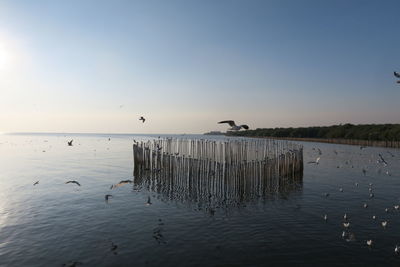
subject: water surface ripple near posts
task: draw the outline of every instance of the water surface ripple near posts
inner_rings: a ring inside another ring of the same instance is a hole
[[[151,190],[159,193],[164,197],[171,200],[178,200],[183,202],[208,203],[207,206],[225,206],[236,205],[260,198],[265,198],[274,194],[290,191],[302,183],[303,165],[303,146],[284,140],[252,139],[231,140],[179,139],[166,138],[137,142],[133,145],[135,186],[144,186]]]

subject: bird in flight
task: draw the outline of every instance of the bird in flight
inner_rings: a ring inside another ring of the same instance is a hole
[[[315,161],[309,161],[308,164],[317,164],[318,166],[320,158],[319,156]]]
[[[68,144],[68,146],[72,146],[72,144],[73,140],[71,140],[67,142]]]
[[[67,181],[65,184],[73,183],[79,186],[80,186],[82,185],[78,182],[74,180],[70,181]]]
[[[238,131],[242,128],[246,129],[247,131],[249,128],[249,126],[244,124],[242,125],[236,125],[234,121],[232,120],[227,120],[218,122],[220,124],[224,123],[228,123],[231,127],[230,130],[234,131]]]
[[[400,79],[400,74],[398,72],[394,71],[394,75],[395,77]],[[400,80],[399,80],[396,82],[400,84]]]
[[[138,119],[143,121],[141,122],[144,123],[146,119],[142,116]]]
[[[35,185],[39,184],[39,181],[37,181],[32,185],[36,186]]]
[[[121,181],[117,184],[111,186],[110,189],[116,188],[122,186],[126,184],[134,182],[131,180],[124,180],[122,181]]]

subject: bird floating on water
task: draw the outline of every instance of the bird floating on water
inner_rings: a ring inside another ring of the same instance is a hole
[[[72,146],[73,145],[72,142],[73,144],[73,139],[69,141],[67,141],[68,145],[68,146]]]
[[[148,196],[148,199],[146,203],[146,206],[152,205],[150,196]]]
[[[37,181],[32,185],[34,186],[40,183],[38,182],[40,181]]]
[[[348,217],[346,213],[345,213],[343,217],[345,221],[346,220],[347,220]]]
[[[142,121],[142,123],[144,123],[146,119],[142,116],[138,119]]]
[[[366,203],[364,203],[363,207],[366,208],[368,207],[368,204]]]
[[[249,128],[249,126],[245,124],[240,125],[236,125],[234,121],[232,120],[226,120],[218,122],[219,124],[226,123],[227,123],[232,127],[228,130],[237,131],[238,131],[242,128],[246,129],[247,131]]]
[[[323,217],[326,222],[328,218],[328,217],[326,213]]]
[[[372,219],[375,220],[376,218],[375,214],[374,216],[373,214]]]
[[[109,194],[106,194],[105,196],[105,200],[108,201],[110,197],[111,199],[113,196]]]
[[[79,186],[80,186],[82,185],[78,182],[74,180],[70,181],[65,182],[65,184],[73,183]]]

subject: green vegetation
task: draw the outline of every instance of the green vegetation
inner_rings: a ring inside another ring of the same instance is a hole
[[[346,124],[342,125],[338,125],[319,127],[282,128],[259,128],[252,130],[233,132],[228,132],[227,135],[240,136],[265,137],[294,138],[313,138],[336,139],[350,139],[382,141],[400,141],[400,124],[371,124],[361,125]]]

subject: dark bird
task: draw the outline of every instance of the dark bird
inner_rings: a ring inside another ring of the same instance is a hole
[[[36,186],[35,185],[39,184],[39,181],[37,181],[32,185]]]
[[[398,78],[400,78],[400,74],[398,72],[394,71],[394,76]]]
[[[112,197],[112,195],[108,194],[105,195],[105,200],[108,201],[110,197],[111,199]]]
[[[75,267],[79,265],[80,265],[84,264],[81,262],[76,261],[72,262],[66,263],[61,266],[65,267]]]
[[[142,116],[138,119],[143,121],[141,122],[144,123],[146,119]]]
[[[230,130],[235,131],[237,131],[241,129],[242,128],[246,129],[247,131],[249,128],[249,126],[244,124],[242,125],[236,125],[234,121],[232,120],[227,120],[218,122],[220,124],[224,123],[228,123],[231,127]]]
[[[384,165],[388,165],[388,164],[385,160],[381,154],[379,154],[380,160]]]
[[[116,188],[122,186],[126,184],[134,182],[131,180],[123,180],[121,181],[117,184],[111,186],[110,189]]]
[[[71,140],[67,142],[68,144],[68,146],[72,146],[72,144],[73,140]]]
[[[70,181],[65,182],[65,184],[73,183],[79,186],[80,186],[82,185],[78,182],[74,180]]]

